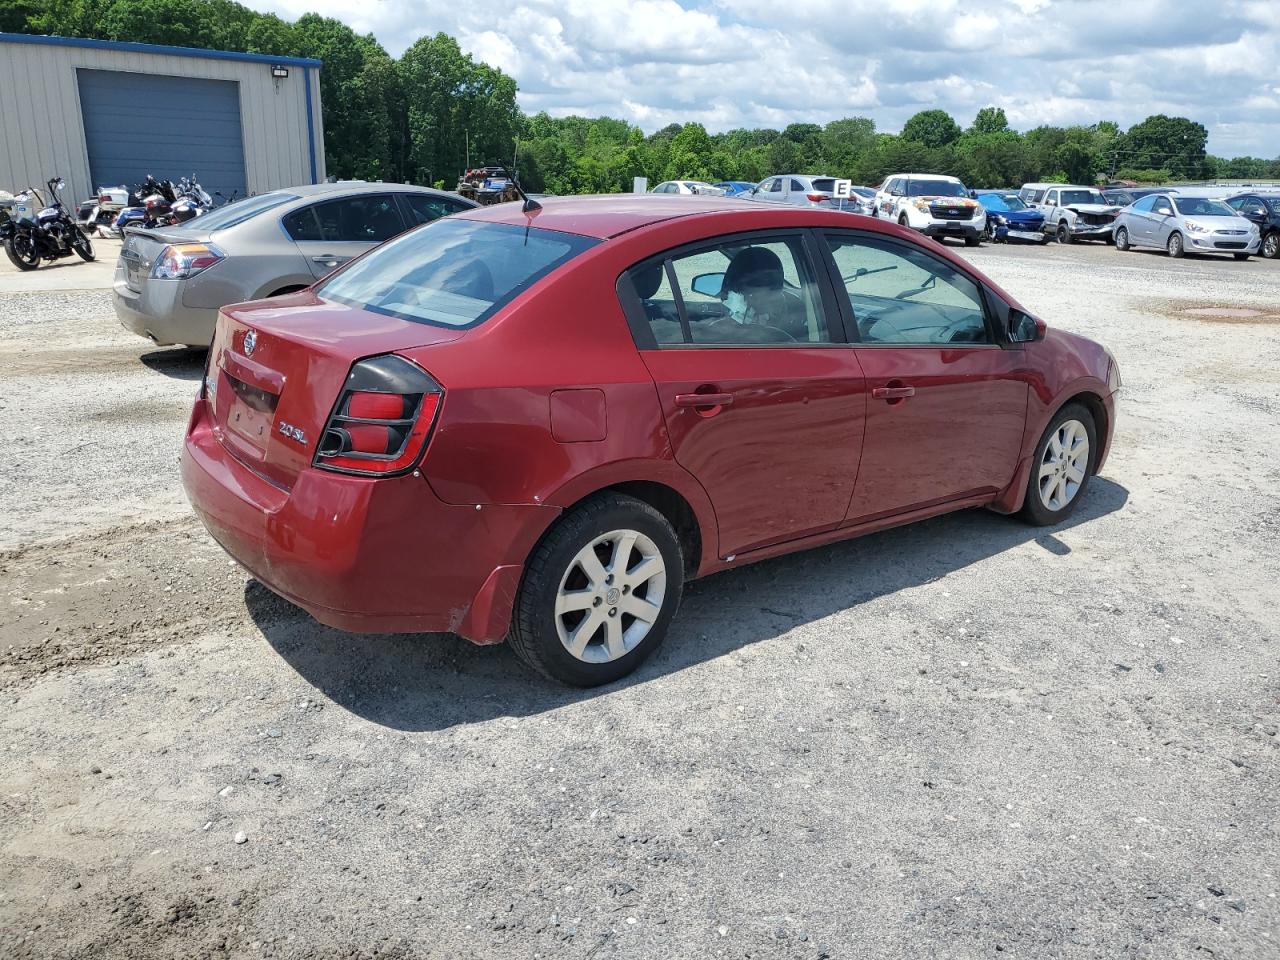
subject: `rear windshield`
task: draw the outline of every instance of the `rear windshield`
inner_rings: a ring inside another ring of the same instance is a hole
[[[594,239],[559,232],[503,224],[443,218],[386,242],[318,287],[320,297],[408,321],[459,328],[480,324],[545,275],[596,244]]]
[[[835,191],[835,184],[836,182],[834,178],[814,178],[811,182],[814,190],[819,192],[832,193]]]
[[[967,194],[962,184],[948,181],[917,179],[906,180],[906,195],[912,197],[963,197]]]
[[[1216,216],[1231,217],[1236,216],[1237,212],[1223,201],[1216,199],[1184,197],[1173,197],[1173,203],[1180,214],[1185,215]]]
[[[283,192],[274,192],[238,200],[202,215],[197,226],[201,229],[211,231],[230,228],[273,208],[297,199],[296,195]]]

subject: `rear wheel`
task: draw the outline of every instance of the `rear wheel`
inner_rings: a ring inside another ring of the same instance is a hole
[[[1056,236],[1057,241],[1062,244],[1070,244],[1072,241],[1070,230],[1066,222],[1062,220],[1057,227]]]
[[[1184,254],[1184,246],[1182,234],[1175,232],[1169,238],[1167,245],[1167,249],[1168,255],[1172,258],[1181,258]]]
[[[1262,243],[1261,248],[1261,255],[1267,259],[1274,259],[1280,256],[1280,232],[1274,231],[1267,234]]]
[[[1129,236],[1126,228],[1120,227],[1115,232],[1114,239],[1116,249],[1122,252],[1128,251],[1130,248]]]
[[[1086,488],[1096,460],[1097,439],[1094,418],[1084,406],[1072,403],[1064,407],[1054,416],[1037,446],[1033,458],[1022,514],[1026,521],[1035,525],[1051,525],[1066,519],[1074,511]]]
[[[10,260],[19,270],[28,271],[37,269],[40,264],[40,256],[36,250],[34,242],[29,234],[21,233],[5,240],[4,244],[6,253]]]
[[[589,499],[561,518],[537,547],[529,561],[516,601],[510,641],[516,655],[543,675],[572,686],[591,687],[614,681],[632,672],[660,646],[680,600],[683,584],[683,557],[675,531],[664,516],[646,503],[618,494],[602,494]]]

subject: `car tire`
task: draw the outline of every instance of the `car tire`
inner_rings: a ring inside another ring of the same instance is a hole
[[[1183,239],[1181,234],[1175,231],[1169,238],[1166,245],[1168,254],[1171,258],[1182,258],[1185,252]]]
[[[1071,403],[1058,410],[1035,447],[1021,516],[1028,524],[1046,526],[1061,522],[1072,514],[1083,497],[1097,460],[1098,449],[1095,423],[1090,412],[1079,403]],[[1086,445],[1082,450],[1076,446],[1082,438]]]
[[[1245,261],[1250,260],[1251,254],[1247,253],[1237,253],[1233,254],[1234,259],[1238,261]]]
[[[1280,256],[1280,231],[1272,231],[1266,235],[1263,239],[1260,250],[1261,256],[1266,259],[1275,259]]]
[[[594,687],[615,681],[634,671],[661,645],[683,590],[683,557],[679,540],[670,522],[652,506],[628,496],[606,493],[591,497],[561,517],[531,553],[515,602],[510,642],[517,656],[542,675],[573,687]],[[624,608],[639,610],[647,602],[649,623]]]
[[[998,242],[995,232],[994,225],[988,220],[984,227],[983,234],[983,239],[989,242],[994,243]]]
[[[27,237],[19,236],[7,238],[4,242],[5,251],[11,262],[21,271],[29,271],[37,269],[40,265],[41,259],[34,246]]]
[[[1058,243],[1063,244],[1069,244],[1073,241],[1067,222],[1063,221],[1058,224],[1056,232],[1056,238]]]
[[[1121,252],[1126,252],[1131,249],[1127,228],[1121,227],[1115,231],[1114,240],[1114,244],[1116,249]]]
[[[969,237],[964,237],[964,242],[967,247],[976,247],[980,245],[982,241],[982,237]]]

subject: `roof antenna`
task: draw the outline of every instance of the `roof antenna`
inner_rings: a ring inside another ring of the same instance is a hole
[[[503,167],[504,172],[514,187],[522,203],[522,212],[526,214],[534,214],[543,207],[539,202],[527,196],[523,189],[515,172],[516,162],[518,154],[518,141],[517,139],[511,168]]]

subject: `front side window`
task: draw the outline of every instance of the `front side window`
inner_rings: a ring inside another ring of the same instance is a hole
[[[768,192],[778,193],[782,192],[782,186],[783,182],[781,178],[775,178],[769,182]]]
[[[324,242],[365,242],[378,243],[389,239],[404,231],[405,226],[393,196],[389,194],[364,194],[315,204],[314,209],[319,225],[320,239]]]
[[[512,225],[443,218],[385,244],[320,284],[316,291],[322,298],[405,320],[451,327],[469,327],[481,323],[549,273],[599,242],[579,235]]]
[[[648,327],[657,345],[779,346],[832,342],[813,271],[800,237],[734,239],[689,253],[651,260],[631,270],[628,276]]]
[[[1057,205],[1057,191],[1048,191],[1045,196],[1044,203],[1048,206],[1053,206]]]
[[[1247,216],[1261,216],[1265,217],[1269,214],[1266,205],[1258,198],[1248,197],[1250,198],[1238,198],[1228,201],[1229,205],[1236,210]]]
[[[400,195],[408,207],[410,214],[410,226],[421,225],[468,208],[468,205],[450,198],[431,194],[407,193]]]
[[[948,263],[914,247],[868,235],[828,235],[827,240],[835,265],[850,300],[859,340],[865,344],[921,345],[990,343],[981,293],[977,283]]]

